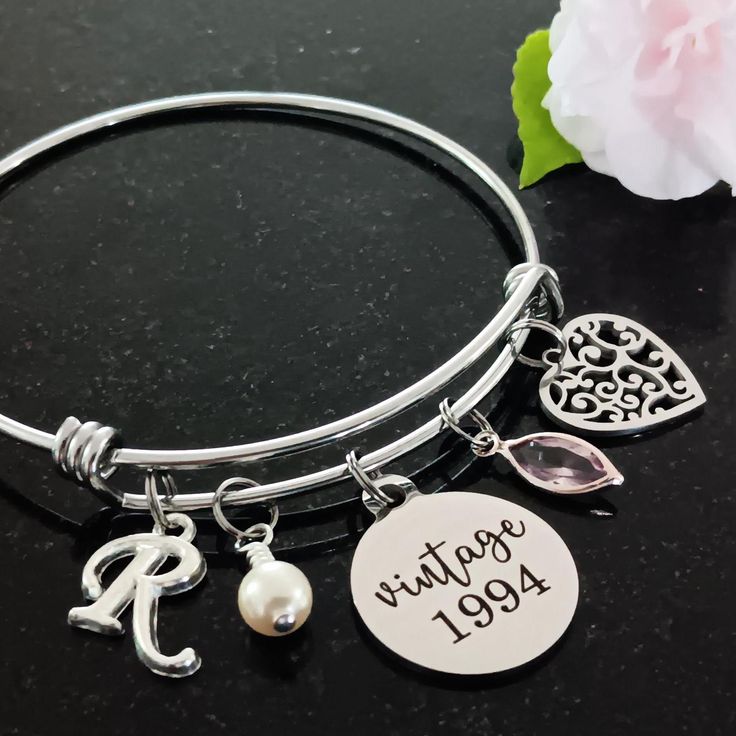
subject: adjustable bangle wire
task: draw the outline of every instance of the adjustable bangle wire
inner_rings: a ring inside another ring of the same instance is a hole
[[[239,489],[228,494],[227,505],[237,505],[284,498],[334,484],[351,477],[347,464],[343,463],[317,472],[252,488]],[[381,448],[362,457],[361,466],[368,473],[376,471],[428,442],[441,433],[446,426],[439,415],[412,432]],[[507,345],[492,366],[453,406],[458,416],[463,416],[489,394],[515,362],[514,347]],[[212,492],[197,492],[177,495],[171,502],[171,510],[188,511],[211,507],[213,496]],[[147,507],[145,496],[141,494],[123,493],[122,507],[144,511]]]
[[[420,380],[391,397],[357,413],[322,426],[268,440],[223,447],[186,450],[150,450],[115,446],[110,428],[97,425],[104,438],[90,431],[92,423],[66,422],[55,436],[0,414],[0,432],[17,440],[53,452],[60,466],[69,474],[116,498],[125,508],[146,509],[145,494],[122,494],[105,481],[116,467],[130,465],[148,469],[194,469],[274,458],[325,445],[374,427],[440,390],[483,357],[494,346],[506,341],[506,332],[519,317],[536,316],[539,310],[529,311],[533,300],[560,315],[562,303],[554,272],[540,262],[534,233],[521,205],[497,174],[471,152],[443,135],[408,118],[371,106],[335,98],[287,93],[225,92],[177,96],[126,106],[80,120],[44,135],[0,160],[0,178],[55,147],[102,129],[165,112],[215,107],[229,107],[311,114],[315,113],[362,121],[404,133],[436,148],[466,167],[494,192],[514,220],[521,237],[526,261],[510,271],[505,284],[505,304],[484,329],[452,358]],[[348,477],[347,465],[343,464],[298,478],[234,491],[227,497],[227,505],[278,498],[333,483]],[[511,339],[485,374],[457,401],[456,410],[461,413],[470,409],[493,389],[512,365],[527,336],[525,329]],[[404,437],[365,456],[363,463],[370,470],[378,469],[433,438],[442,431],[442,420],[438,416]],[[174,496],[166,507],[172,510],[189,510],[211,506],[213,493],[199,493]],[[64,454],[63,448],[74,448],[74,454]],[[74,435],[84,429],[84,438]]]

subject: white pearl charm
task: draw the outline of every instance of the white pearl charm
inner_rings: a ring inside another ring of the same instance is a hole
[[[258,633],[268,636],[282,636],[295,631],[302,626],[309,616],[312,606],[312,590],[309,581],[299,568],[289,563],[275,560],[266,545],[262,543],[252,543],[248,552],[248,558],[252,568],[244,577],[238,591],[238,604],[241,615],[246,624]]]

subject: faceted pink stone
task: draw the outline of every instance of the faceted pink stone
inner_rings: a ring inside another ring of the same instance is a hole
[[[573,491],[577,488],[605,479],[609,474],[599,453],[590,443],[580,441],[571,436],[546,436],[532,435],[526,438],[522,438],[509,447],[509,451],[522,470],[534,479],[547,483],[553,483],[561,491],[567,490]]]

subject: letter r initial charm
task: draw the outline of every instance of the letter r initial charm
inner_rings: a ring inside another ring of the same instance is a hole
[[[83,568],[82,587],[85,597],[93,601],[90,605],[72,608],[67,616],[70,625],[109,635],[122,635],[124,631],[119,618],[130,603],[133,602],[133,635],[139,659],[155,673],[171,677],[184,677],[194,673],[200,667],[201,659],[190,646],[173,655],[164,655],[159,650],[157,638],[157,622],[158,600],[161,595],[172,595],[191,589],[203,579],[207,566],[199,550],[191,544],[196,532],[194,522],[185,514],[173,513],[165,517],[173,525],[180,526],[183,530],[180,536],[169,536],[158,532],[137,534],[110,541],[93,554]],[[106,590],[102,585],[101,576],[107,567],[115,561],[128,556],[134,557]],[[170,556],[179,561],[174,568],[159,575],[155,574]]]

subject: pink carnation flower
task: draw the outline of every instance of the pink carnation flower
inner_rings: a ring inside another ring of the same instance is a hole
[[[579,149],[590,168],[617,178],[634,193],[657,199],[676,199],[697,195],[722,180],[736,186],[736,0],[562,0],[561,9],[553,21],[550,36],[552,56],[548,69],[552,85],[544,101],[559,132]]]

